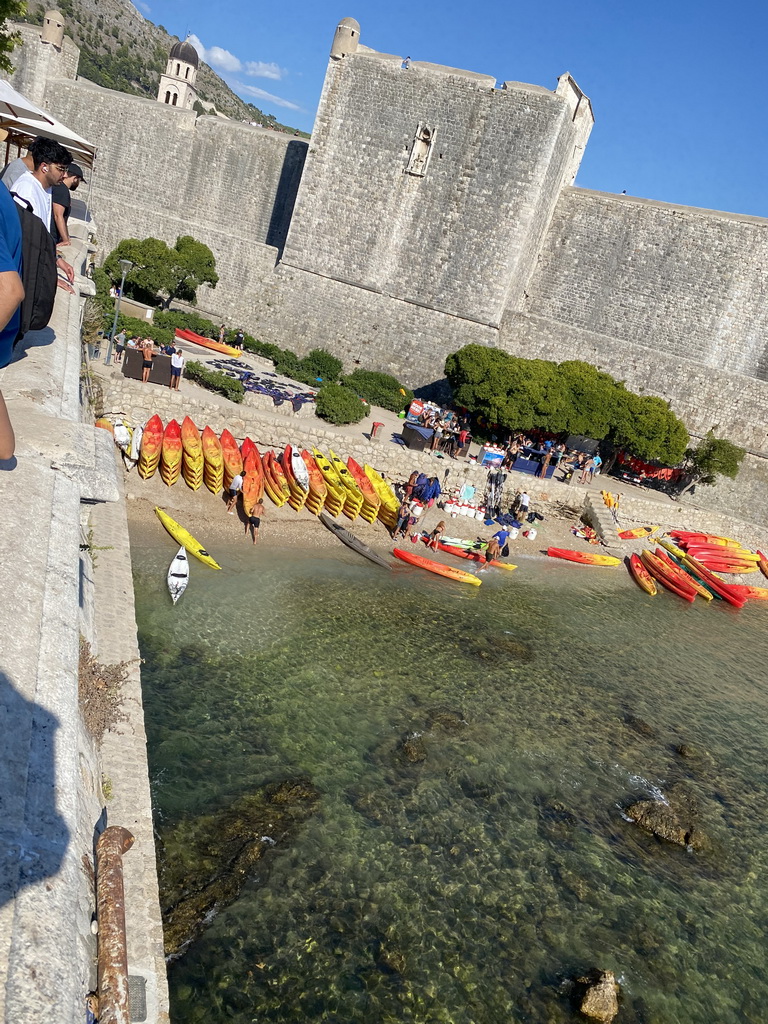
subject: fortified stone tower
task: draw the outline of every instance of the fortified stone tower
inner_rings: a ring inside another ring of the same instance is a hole
[[[29,23],[16,24],[13,29],[21,35],[24,45],[14,50],[9,56],[16,69],[9,79],[14,88],[39,105],[44,105],[44,97],[47,81],[51,79],[76,79],[80,52],[71,38],[65,35],[65,24],[63,15],[54,9],[46,12],[43,18],[42,28]]]
[[[510,81],[497,89],[494,77],[416,61],[405,66],[401,56],[378,53],[359,44],[359,24],[347,17],[337,25],[308,157],[283,257],[283,264],[411,303],[495,327],[508,304],[517,309],[563,186],[572,184],[593,120],[590,103],[569,75],[561,76],[556,91]]]
[[[190,42],[176,42],[171,49],[165,72],[160,78],[157,98],[158,102],[190,110],[197,98],[195,86],[200,57]]]

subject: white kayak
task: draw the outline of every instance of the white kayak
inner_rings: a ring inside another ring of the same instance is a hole
[[[296,481],[302,489],[309,491],[309,475],[307,467],[302,458],[300,453],[294,449],[291,450],[291,470]]]
[[[189,579],[189,563],[186,552],[184,547],[182,546],[173,560],[169,568],[167,579],[168,589],[174,605],[182,595],[187,586]]]
[[[117,445],[126,455],[130,450],[132,443],[132,432],[125,423],[121,422],[114,423],[114,438]]]
[[[141,448],[141,443],[143,435],[143,427],[138,426],[133,429],[132,434],[130,452],[128,454],[130,459],[135,462],[139,460]]]

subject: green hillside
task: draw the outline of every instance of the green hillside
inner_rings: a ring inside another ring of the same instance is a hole
[[[129,0],[62,0],[56,5],[65,18],[65,30],[81,50],[79,74],[102,87],[155,99],[160,75],[165,70],[169,49],[178,38],[142,16]],[[217,111],[233,119],[251,121],[293,133],[294,129],[237,96],[209,66],[201,61],[197,81],[198,94],[205,105],[214,105]],[[29,0],[25,21],[41,25],[44,12],[51,9],[51,3]]]

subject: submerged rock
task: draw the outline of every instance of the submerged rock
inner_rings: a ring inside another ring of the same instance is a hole
[[[585,976],[575,980],[578,987],[578,1004],[581,1013],[588,1018],[608,1024],[612,1021],[619,1011],[618,997],[620,988],[612,971],[604,971],[594,968]]]
[[[624,723],[639,735],[648,738],[655,738],[656,733],[652,726],[640,717],[629,713],[624,716]]]
[[[413,764],[426,762],[427,753],[423,738],[420,733],[407,733],[400,746],[400,753],[402,758],[408,762]]]
[[[467,725],[463,712],[441,707],[429,709],[429,728],[432,729],[438,727],[447,732],[454,733],[462,731]]]
[[[699,849],[707,845],[707,839],[698,826],[698,808],[695,800],[690,793],[678,787],[668,793],[666,802],[662,800],[643,800],[633,803],[624,811],[640,828],[662,840],[677,845]]]
[[[234,902],[253,872],[253,867],[270,848],[287,844],[296,829],[313,813],[320,795],[307,779],[294,779],[267,786],[259,792],[240,799],[221,812],[185,821],[163,836],[164,860],[161,872],[161,899],[166,955],[177,957],[199,936],[215,912]]]

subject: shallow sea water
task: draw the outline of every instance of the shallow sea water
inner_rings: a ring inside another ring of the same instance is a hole
[[[402,565],[389,574],[340,548],[298,553],[249,546],[215,552],[225,570],[214,573],[192,559],[190,587],[174,610],[163,581],[174,550],[170,543],[133,551],[152,788],[158,833],[166,839],[176,823],[218,810],[269,782],[307,776],[322,793],[318,809],[285,849],[277,844],[234,904],[220,912],[190,950],[170,967],[173,1024],[271,1022],[541,1024],[577,1021],[563,981],[595,965],[614,970],[623,985],[622,1021],[656,1024],[765,1021],[768,981],[764,942],[768,913],[768,673],[768,606],[757,603],[737,612],[720,603],[688,605],[667,593],[650,600],[615,570],[522,557],[517,573],[486,572],[482,588],[466,587]],[[623,819],[620,808],[682,781],[695,793],[712,849],[697,854],[659,843]],[[397,748],[408,733],[421,733],[427,757],[422,764],[407,764]],[[456,733],[430,723],[437,708],[459,712],[465,723]],[[682,742],[695,746],[698,758],[684,761],[673,749]],[[628,715],[645,720],[653,734],[630,723]]]

